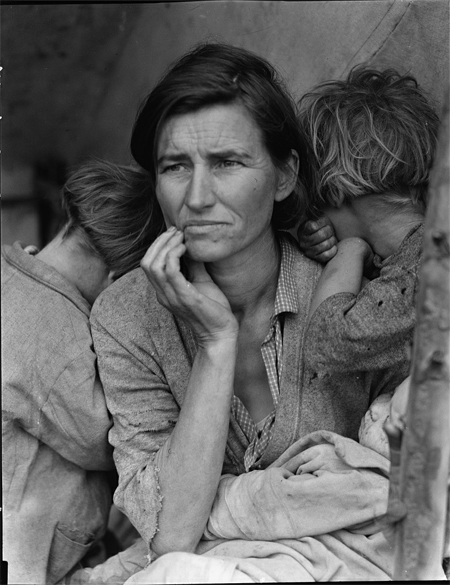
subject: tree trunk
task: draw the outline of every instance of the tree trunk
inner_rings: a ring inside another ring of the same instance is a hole
[[[449,174],[450,157],[449,142],[449,114],[447,97],[435,161],[431,176],[429,192],[430,201],[425,222],[424,246],[417,305],[417,318],[412,359],[410,398],[406,418],[406,428],[402,437],[399,480],[399,494],[407,515],[395,525],[395,545],[396,549],[394,580],[431,580],[441,577],[444,546],[448,546],[448,490],[450,451],[450,281],[450,197]]]

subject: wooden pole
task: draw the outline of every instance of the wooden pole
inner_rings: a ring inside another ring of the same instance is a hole
[[[448,95],[441,126],[435,162],[432,172],[429,191],[430,201],[425,222],[424,246],[417,305],[417,319],[412,360],[410,397],[406,417],[406,427],[402,437],[399,478],[399,495],[406,514],[395,526],[395,557],[394,580],[430,580],[442,578],[442,564],[447,527],[448,486],[450,455],[450,202],[449,168],[450,164],[449,135],[450,137]]]

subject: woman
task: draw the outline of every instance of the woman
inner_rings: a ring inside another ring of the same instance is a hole
[[[67,574],[105,533],[112,500],[111,479],[115,481],[112,453],[107,437],[111,422],[97,370],[89,324],[90,308],[98,294],[114,280],[137,266],[145,251],[158,234],[152,231],[154,218],[145,174],[140,170],[99,161],[84,164],[70,176],[62,191],[62,205],[65,212],[65,225],[51,242],[33,255],[23,249],[19,242],[2,248],[2,379],[3,383],[2,408],[4,524],[4,558],[8,563],[10,583],[54,584]]]
[[[120,479],[114,501],[130,518],[156,557],[172,551],[195,551],[205,529],[222,473],[239,474],[268,467],[298,438],[320,428],[356,438],[360,420],[375,396],[400,381],[393,371],[336,374],[311,372],[302,364],[303,336],[311,298],[321,267],[303,256],[283,230],[294,226],[301,209],[301,177],[304,173],[305,153],[292,101],[268,62],[244,50],[221,44],[205,44],[178,60],[150,94],[136,120],[130,147],[137,162],[148,171],[167,229],[151,246],[138,269],[117,282],[98,299],[90,319],[108,406],[115,422],[110,435]]]

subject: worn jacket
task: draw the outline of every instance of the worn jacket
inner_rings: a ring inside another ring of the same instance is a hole
[[[423,224],[418,224],[406,236],[396,253],[382,261],[375,256],[375,265],[379,274],[365,286],[358,295],[351,293],[342,293],[330,296],[315,311],[308,327],[305,359],[310,366],[319,370],[339,372],[361,370],[373,370],[385,368],[402,368],[409,362],[416,318],[415,299],[419,283],[419,274],[422,252]],[[409,374],[407,369],[404,378]]]
[[[56,271],[23,251],[20,244],[2,248],[2,393],[3,547],[3,557],[8,563],[9,583],[53,584],[65,575],[85,554],[91,544],[105,532],[112,497],[107,470],[113,468],[112,452],[106,437],[111,424],[97,372],[89,323],[90,306],[77,290]]]
[[[91,316],[92,332],[107,403],[114,420],[110,436],[119,477],[119,484],[115,494],[115,504],[125,512],[148,544],[157,530],[158,512],[164,503],[159,488],[155,455],[170,435],[176,423],[184,397],[196,351],[196,344],[191,330],[158,303],[155,292],[141,269],[136,269],[106,289],[95,302]],[[298,312],[285,314],[283,334],[283,362],[279,401],[270,441],[261,461],[261,467],[265,468],[284,452],[296,439],[316,430],[327,430],[356,439],[360,422],[371,401],[380,393],[393,389],[402,378],[395,369],[363,372],[331,373],[305,367],[303,359],[305,326],[312,295],[321,269],[319,265],[305,257],[295,248],[293,271],[299,299]],[[231,413],[229,432],[223,467],[223,473],[241,474],[245,471],[243,460],[248,441]]]

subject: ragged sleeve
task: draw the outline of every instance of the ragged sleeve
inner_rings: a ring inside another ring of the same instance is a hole
[[[412,343],[416,318],[415,313],[415,295],[417,287],[417,271],[415,267],[409,268],[394,265],[383,268],[379,277],[369,282],[357,296],[351,293],[340,293],[327,298],[315,311],[310,321],[305,340],[305,361],[311,368],[323,368],[334,372],[369,371],[395,367],[410,360],[410,348]]]
[[[91,323],[95,349],[98,357],[99,371],[106,397],[107,405],[113,417],[113,425],[109,437],[114,449],[114,458],[119,476],[119,482],[114,498],[115,503],[129,518],[146,542],[150,543],[158,527],[158,513],[161,508],[161,496],[158,483],[158,470],[154,463],[154,457],[170,435],[178,418],[179,407],[171,393],[159,361],[159,357],[151,338],[148,325],[146,326],[140,313],[127,312],[122,305],[109,302],[101,297],[92,310]]]

